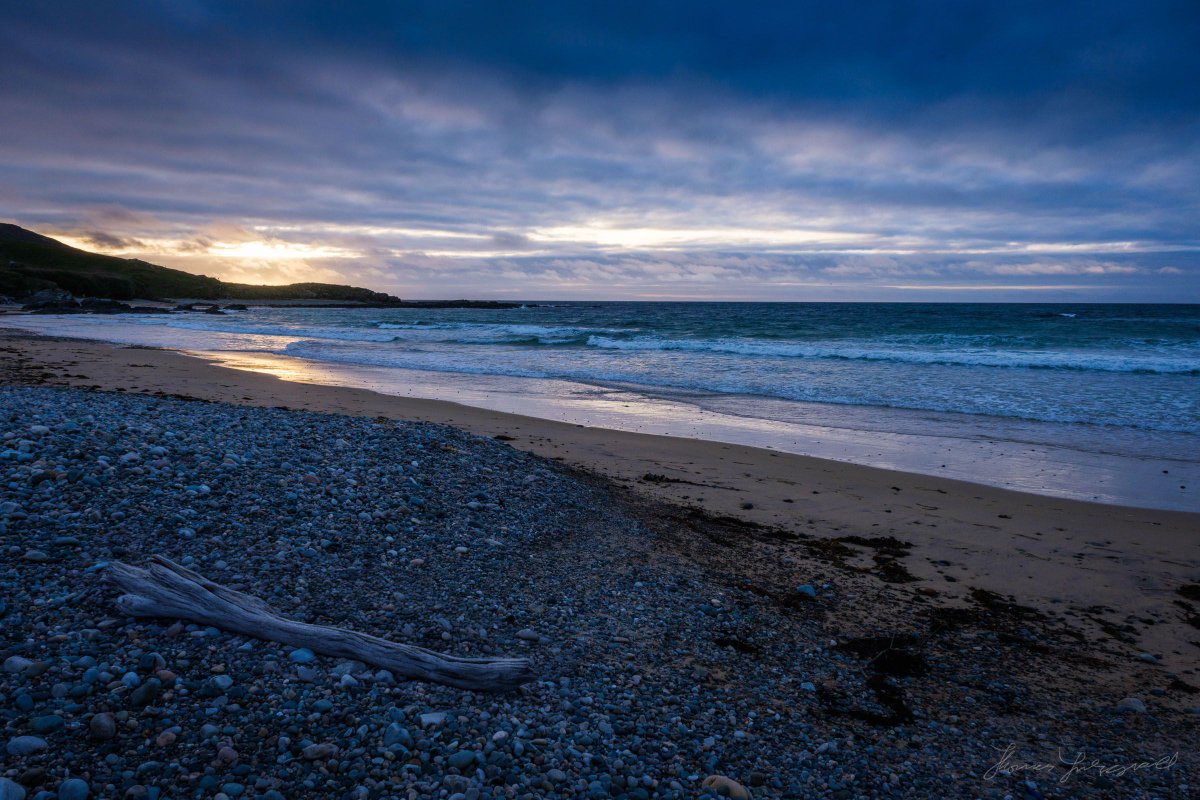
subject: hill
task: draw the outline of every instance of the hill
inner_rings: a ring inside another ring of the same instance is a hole
[[[141,261],[98,254],[71,247],[54,239],[12,224],[0,223],[0,295],[22,298],[45,289],[59,289],[77,296],[108,298],[117,300],[186,298],[212,300],[244,300],[253,301],[294,300],[391,305],[400,304],[400,298],[354,286],[318,283],[302,283],[280,286],[266,286],[231,283]]]

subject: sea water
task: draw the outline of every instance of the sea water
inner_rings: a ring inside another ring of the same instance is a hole
[[[370,385],[383,391],[420,384],[424,393],[499,407],[486,396],[507,395],[503,408],[566,419],[545,409],[591,394],[583,422],[704,437],[703,422],[724,419],[735,429],[775,430],[780,441],[730,433],[713,437],[837,457],[800,444],[809,428],[828,432],[825,439],[846,439],[846,432],[935,439],[971,443],[999,442],[1049,451],[1170,462],[1186,474],[1200,461],[1200,305],[531,302],[514,309],[374,309],[258,308],[222,316],[187,314],[107,317],[8,317],[4,323],[55,333],[203,351],[293,357],[326,366],[325,379]],[[849,448],[843,458],[926,472],[945,461],[927,448],[926,461],[871,455]],[[660,411],[678,421],[693,409],[692,428],[654,426],[652,416]],[[603,401],[635,406],[644,424],[632,426]],[[986,481],[1037,491],[1057,492],[1031,481]],[[1147,504],[1190,509],[1189,489],[1174,502]],[[904,441],[883,450],[918,446]],[[529,409],[512,401],[525,394]]]

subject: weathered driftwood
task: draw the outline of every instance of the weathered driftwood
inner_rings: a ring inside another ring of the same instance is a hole
[[[306,649],[325,655],[357,660],[387,669],[397,676],[440,683],[465,689],[486,691],[510,689],[533,679],[530,661],[522,658],[460,658],[343,629],[288,620],[259,598],[221,586],[157,554],[146,569],[113,561],[106,570],[106,579],[124,592],[116,601],[119,610],[131,616],[176,618],[213,626],[224,630]]]

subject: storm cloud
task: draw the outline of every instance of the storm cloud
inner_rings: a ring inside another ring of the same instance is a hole
[[[0,216],[76,244],[239,280],[345,280],[409,296],[596,297],[719,299],[987,299],[1200,300],[1200,8],[1194,3],[785,3],[752,7],[723,3],[408,3],[200,2],[177,3],[29,3],[7,10],[0,42]]]

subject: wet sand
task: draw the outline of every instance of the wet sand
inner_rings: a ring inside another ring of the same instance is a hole
[[[587,427],[476,408],[445,401],[391,396],[366,390],[285,380],[270,375],[225,367],[176,351],[42,337],[7,331],[0,334],[0,360],[5,380],[175,396],[449,424],[609,478],[642,496],[820,539],[889,537],[912,546],[895,548],[897,578],[931,602],[953,606],[986,597],[1031,607],[1083,631],[1090,645],[1133,663],[1146,651],[1193,684],[1200,650],[1196,605],[1179,591],[1200,582],[1200,514],[1105,505],[1021,493],[954,480],[893,471],[730,444]],[[848,548],[865,568],[879,558],[879,547]]]

